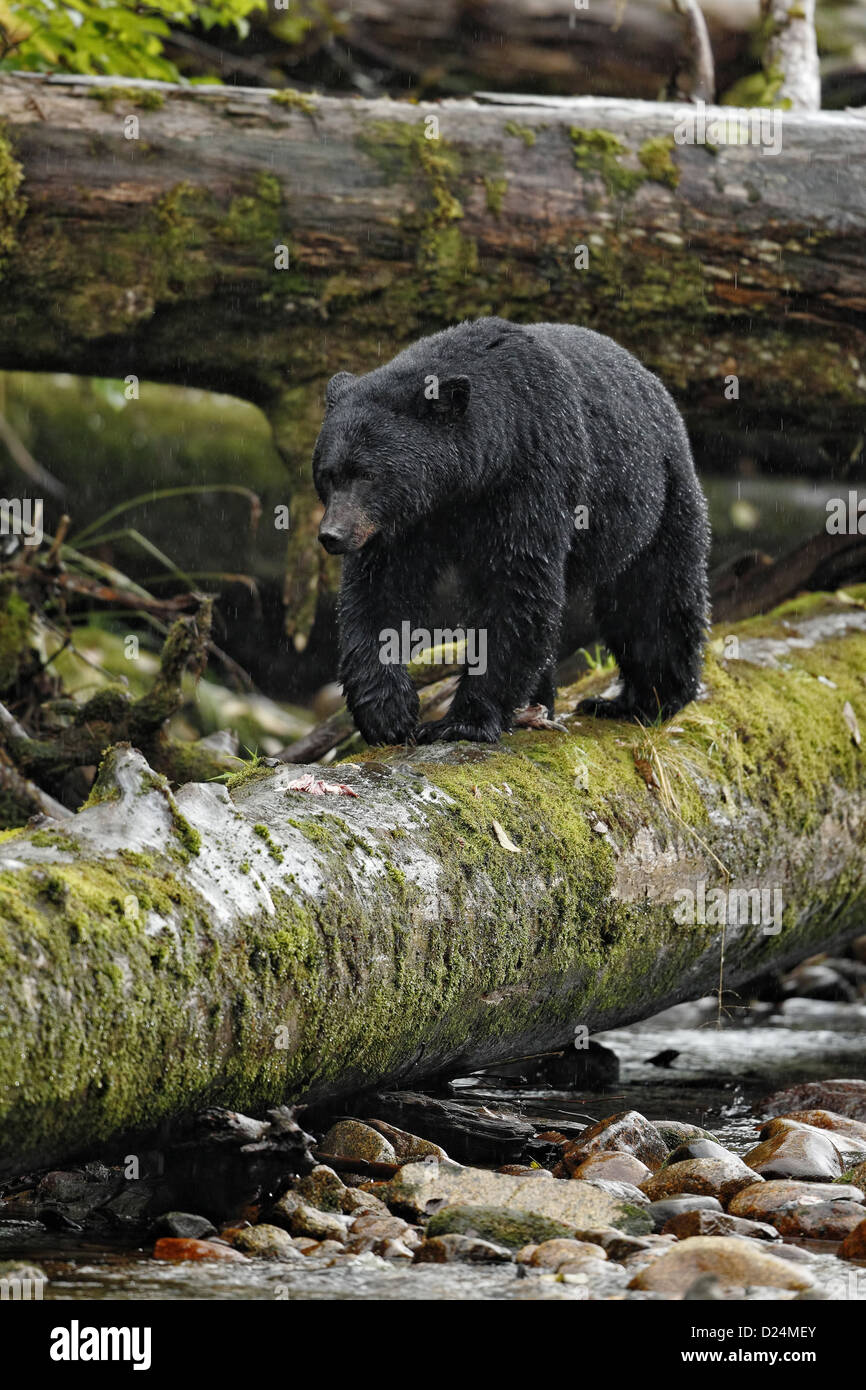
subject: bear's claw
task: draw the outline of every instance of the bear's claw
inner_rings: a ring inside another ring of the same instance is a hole
[[[439,741],[462,741],[497,743],[502,730],[491,725],[455,722],[443,717],[443,719],[419,724],[415,732],[415,743],[420,744],[428,744]]]

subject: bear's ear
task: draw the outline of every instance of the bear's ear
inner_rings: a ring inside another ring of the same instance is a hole
[[[356,379],[353,373],[347,371],[343,371],[332,376],[327,385],[325,393],[325,401],[327,406],[332,406],[336,404]]]
[[[452,419],[457,419],[464,415],[468,407],[471,395],[471,382],[467,376],[457,376],[440,380],[438,384],[438,397],[427,401],[429,409],[435,414]]]

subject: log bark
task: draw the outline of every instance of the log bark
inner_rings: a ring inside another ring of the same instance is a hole
[[[0,367],[162,380],[232,392],[264,407],[287,467],[293,522],[287,549],[287,638],[303,650],[319,614],[329,613],[339,565],[314,542],[321,511],[312,487],[309,459],[321,418],[323,381],[335,370],[369,370],[419,336],[465,317],[494,313],[518,321],[577,321],[615,337],[661,375],[682,406],[701,459],[767,437],[810,441],[808,469],[853,478],[866,425],[866,122],[854,115],[779,113],[781,147],[770,155],[765,144],[676,143],[686,106],[601,99],[518,98],[419,104],[316,98],[299,94],[31,76],[1,78],[0,282],[4,296]],[[707,108],[708,122],[731,118],[728,108]]]
[[[853,449],[865,420],[866,123],[854,115],[781,113],[781,150],[772,156],[760,144],[676,144],[683,106],[615,100],[507,99],[420,104],[317,98],[232,89],[177,89],[76,78],[2,77],[0,97],[8,153],[21,164],[24,181],[0,214],[7,236],[0,366],[158,379],[229,390],[265,405],[292,465],[307,472],[309,444],[319,422],[321,380],[336,368],[368,369],[419,334],[464,317],[493,311],[518,320],[577,320],[619,338],[662,376],[705,427],[811,429],[830,444],[831,463],[842,463],[841,438]],[[588,268],[575,269],[575,245],[588,246]],[[276,245],[288,246],[288,269],[275,269]],[[724,396],[729,375],[739,376],[739,399]],[[125,139],[128,118],[138,120],[138,139]],[[725,108],[710,108],[707,120],[731,116]]]
[[[327,771],[357,795],[316,795],[292,789],[291,781],[321,767],[250,768],[229,786],[190,783],[175,796],[128,745],[107,754],[88,806],[72,818],[0,836],[0,1165],[19,1171],[101,1145],[104,1152],[214,1103],[243,1111],[286,1100],[317,1101],[471,1068],[568,1044],[579,1024],[592,1031],[627,1022],[723,984],[732,987],[862,931],[866,886],[866,764],[854,730],[865,723],[866,588],[843,602],[822,594],[787,605],[774,616],[715,631],[706,666],[707,695],[662,731],[566,717],[567,733],[520,730],[498,745],[377,750]],[[767,893],[773,913],[759,918],[731,894]]]
[[[422,0],[357,0],[340,10],[337,22],[314,0],[298,0],[293,11],[308,18],[311,27],[287,48],[276,44],[285,35],[277,17],[267,19],[274,41],[263,40],[259,26],[256,59],[240,68],[243,81],[254,75],[264,81],[268,63],[303,80],[354,85],[365,95],[377,88],[410,90],[419,95],[461,94],[481,86],[545,93],[610,94],[655,99],[681,64],[686,41],[669,0],[597,0],[578,6],[574,0],[440,0],[433,6]],[[727,81],[733,81],[749,64],[749,41],[757,7],[746,0],[703,0],[713,42],[723,60]]]

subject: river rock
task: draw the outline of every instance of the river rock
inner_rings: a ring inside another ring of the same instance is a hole
[[[848,1183],[856,1187],[866,1196],[866,1162],[860,1164],[846,1175]]]
[[[336,1172],[326,1164],[317,1164],[310,1172],[294,1183],[294,1190],[309,1204],[323,1211],[339,1212],[343,1210],[343,1201],[347,1193],[355,1190],[346,1187]]]
[[[341,1196],[340,1210],[345,1214],[350,1216],[378,1214],[384,1216],[389,1214],[388,1206],[371,1192],[353,1188],[347,1188]]]
[[[168,1236],[187,1238],[205,1238],[216,1233],[216,1228],[207,1218],[195,1214],[178,1211],[168,1211],[155,1218],[150,1228],[150,1234],[155,1237]]]
[[[698,1139],[703,1139],[715,1141],[715,1135],[705,1129],[698,1126],[675,1120],[657,1120],[652,1122],[671,1151],[680,1145]]]
[[[835,1080],[808,1082],[774,1093],[760,1107],[765,1114],[772,1116],[782,1116],[803,1110],[820,1109],[829,1111],[866,1123],[866,1081],[853,1079],[839,1079]]]
[[[397,1164],[397,1157],[394,1147],[385,1137],[369,1124],[353,1119],[343,1119],[334,1124],[321,1141],[319,1149],[322,1154],[374,1163]]]
[[[599,1261],[607,1261],[607,1255],[601,1246],[589,1242],[562,1238],[546,1240],[535,1247],[528,1261],[531,1266],[557,1272],[562,1265],[580,1260],[586,1257]]]
[[[668,1220],[662,1229],[663,1234],[672,1234],[681,1239],[694,1236],[736,1236],[774,1241],[779,1241],[779,1231],[769,1223],[758,1222],[720,1212],[694,1210],[679,1213]]]
[[[865,1219],[862,1206],[849,1200],[810,1203],[806,1205],[790,1208],[776,1215],[775,1224],[782,1236],[828,1241],[842,1241]]]
[[[648,1267],[638,1272],[630,1282],[628,1288],[683,1295],[696,1279],[705,1274],[714,1276],[721,1286],[746,1287],[771,1287],[794,1290],[810,1288],[814,1281],[806,1274],[792,1268],[786,1262],[753,1247],[750,1243],[735,1237],[697,1236],[684,1239],[652,1261]]]
[[[320,1210],[310,1205],[295,1191],[287,1191],[268,1212],[268,1221],[286,1230],[294,1237],[303,1236],[319,1241],[328,1239],[345,1242],[350,1221],[346,1216]]]
[[[386,1247],[391,1246],[394,1241],[400,1241],[405,1249],[412,1251],[420,1244],[421,1237],[418,1231],[401,1218],[387,1214],[383,1216],[373,1214],[358,1216],[351,1225],[346,1246],[349,1251],[356,1253],[369,1251],[386,1257]]]
[[[442,1160],[448,1160],[448,1155],[441,1146],[380,1120],[368,1119],[367,1124],[381,1134],[392,1147],[399,1163],[431,1157]]]
[[[759,1137],[761,1141],[766,1142],[776,1138],[785,1133],[793,1133],[797,1131],[819,1135],[831,1143],[839,1154],[843,1165],[843,1169],[866,1159],[866,1139],[829,1128],[812,1125],[791,1117],[775,1117],[761,1126]],[[866,1131],[866,1127],[857,1122],[840,1117],[844,1123]],[[830,1112],[799,1112],[805,1114],[824,1115]]]
[[[766,1179],[790,1179],[802,1181],[830,1181],[842,1175],[844,1167],[840,1153],[830,1137],[816,1129],[797,1127],[785,1129],[746,1153],[743,1160],[746,1165]]]
[[[25,1295],[30,1298],[39,1297],[43,1288],[49,1281],[45,1271],[39,1266],[20,1260],[0,1261],[0,1301],[19,1298]],[[29,1294],[26,1292],[29,1284]]]
[[[859,1202],[864,1201],[864,1193],[851,1184],[816,1183],[779,1179],[758,1182],[738,1192],[729,1203],[728,1210],[730,1214],[768,1222],[775,1225],[778,1214],[792,1208],[816,1202],[848,1200]]]
[[[206,1260],[223,1261],[247,1261],[247,1256],[230,1246],[213,1241],[170,1237],[162,1237],[156,1241],[153,1252],[154,1258],[166,1261],[202,1261]]]
[[[642,1161],[632,1154],[620,1152],[600,1152],[591,1154],[571,1171],[571,1178],[578,1179],[601,1178],[609,1180],[626,1182],[637,1187],[651,1175],[651,1170]]]
[[[744,1188],[753,1184],[755,1174],[735,1155],[726,1153],[723,1158],[712,1157],[687,1159],[667,1166],[642,1184],[642,1189],[651,1202],[671,1197],[684,1192],[712,1196],[724,1203]]]
[[[853,1260],[866,1260],[866,1219],[863,1219],[845,1238],[837,1252],[841,1258]]]
[[[455,1205],[442,1208],[431,1216],[427,1228],[428,1235],[453,1234],[464,1234],[494,1242],[515,1250],[532,1243],[536,1244],[555,1238],[574,1238],[574,1228],[565,1223],[530,1211],[513,1211],[507,1208],[476,1205]]]
[[[633,1154],[653,1172],[660,1168],[668,1152],[668,1146],[654,1125],[637,1111],[627,1111],[610,1116],[588,1127],[578,1139],[566,1145],[563,1150],[563,1163],[570,1173],[592,1154],[609,1151]]]
[[[301,1259],[303,1254],[294,1247],[292,1239],[284,1229],[267,1223],[263,1223],[256,1226],[242,1228],[234,1234],[232,1242],[234,1248],[248,1255],[269,1258]]]
[[[731,1151],[722,1146],[714,1138],[695,1137],[675,1147],[668,1155],[663,1166],[665,1168],[681,1162],[696,1159],[712,1158],[725,1160],[733,1156]]]
[[[512,1251],[480,1238],[454,1233],[448,1233],[440,1236],[429,1237],[419,1246],[414,1255],[414,1263],[502,1263],[511,1262],[514,1258]]]
[[[673,1242],[671,1237],[658,1234],[649,1234],[641,1236],[629,1235],[611,1228],[598,1231],[589,1231],[582,1233],[583,1239],[591,1243],[598,1244],[610,1260],[620,1263],[627,1261],[630,1257],[649,1251],[657,1251],[668,1247]]]
[[[633,1185],[634,1184],[595,1177],[597,1178],[586,1178],[579,1180],[630,1205],[649,1206],[649,1199],[641,1189]]]
[[[319,1241],[306,1241],[302,1252],[306,1258],[325,1261],[329,1261],[335,1257],[345,1254],[344,1246],[338,1241],[330,1239]]]
[[[506,1209],[508,1218],[540,1216],[557,1224],[558,1229],[549,1231],[541,1238],[572,1235],[575,1230],[608,1225],[639,1234],[650,1229],[651,1223],[638,1204],[625,1201],[599,1189],[590,1181],[563,1182],[539,1180],[535,1177],[517,1177],[453,1164],[428,1161],[404,1165],[391,1180],[379,1188],[380,1194],[397,1213],[417,1218],[441,1207],[467,1206]],[[534,1238],[530,1233],[516,1243],[522,1245]]]
[[[720,1212],[724,1209],[716,1197],[699,1194],[684,1194],[652,1202],[648,1210],[653,1223],[653,1228],[656,1232],[660,1231],[669,1220],[685,1211],[703,1210]]]
[[[765,1139],[775,1132],[771,1127],[786,1120],[811,1126],[818,1129],[830,1131],[834,1138],[842,1135],[854,1140],[861,1140],[864,1151],[866,1151],[866,1123],[829,1110],[819,1109],[797,1111],[771,1119],[761,1128],[760,1138]]]

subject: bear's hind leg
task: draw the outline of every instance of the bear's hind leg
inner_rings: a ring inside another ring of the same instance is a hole
[[[708,534],[699,500],[694,499],[691,519],[669,509],[661,530],[649,547],[621,574],[597,593],[597,615],[603,638],[617,660],[623,684],[621,695],[611,700],[592,698],[580,702],[578,713],[650,723],[670,717],[696,697],[700,687],[703,648],[706,639],[709,611],[706,572]],[[677,525],[668,532],[673,517]]]

